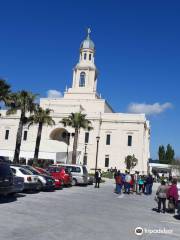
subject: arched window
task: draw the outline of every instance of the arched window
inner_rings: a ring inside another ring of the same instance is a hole
[[[86,60],[87,54],[85,52],[84,56],[84,60]]]
[[[91,54],[89,54],[89,59],[91,62]]]
[[[85,76],[86,76],[85,72],[81,72],[80,75],[79,87],[84,87],[85,85]]]

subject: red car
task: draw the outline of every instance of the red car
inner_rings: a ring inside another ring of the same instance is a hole
[[[55,181],[55,189],[62,189],[62,185],[63,185],[61,180],[56,178],[53,176],[48,172],[44,169],[43,168],[35,167],[34,167],[39,173],[44,174],[49,176],[50,174],[51,176]]]
[[[71,186],[72,184],[72,176],[70,172],[66,169],[62,167],[54,166],[49,166],[47,169],[47,170],[50,174],[50,175],[56,179],[57,179],[61,180],[63,185],[66,186]]]

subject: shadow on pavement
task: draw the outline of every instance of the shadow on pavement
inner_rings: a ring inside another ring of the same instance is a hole
[[[40,191],[34,190],[24,190],[26,191],[22,191],[26,194],[36,194],[40,193]]]
[[[21,198],[26,196],[26,195],[22,193],[18,193],[14,196],[17,198]]]
[[[176,220],[180,220],[180,215],[175,215],[173,216]]]
[[[11,194],[6,196],[0,196],[0,204],[2,204],[14,202],[18,200],[18,198],[21,198],[27,196],[25,194],[21,193],[13,193],[15,194]]]
[[[153,208],[152,211],[158,212],[158,209],[157,208]]]
[[[17,201],[17,199],[16,195],[13,196],[11,195],[7,196],[0,196],[0,204],[2,204],[9,203]]]

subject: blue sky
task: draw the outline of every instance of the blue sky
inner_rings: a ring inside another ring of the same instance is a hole
[[[174,148],[177,156],[180,156],[180,144],[179,140],[180,130],[180,98],[179,94],[180,88],[180,33],[179,29],[180,23],[180,1],[153,0],[149,1],[129,0],[94,0],[88,1],[74,0],[33,0],[29,1],[15,0],[8,0],[4,1],[0,0],[0,76],[6,79],[11,84],[14,91],[24,89],[46,96],[48,90],[53,89],[63,92],[66,85],[70,87],[72,79],[72,68],[78,62],[80,42],[85,38],[85,29],[90,26],[92,30],[91,36],[96,46],[96,64],[100,73],[98,81],[98,90],[111,104],[116,111],[120,112],[135,111],[144,111],[148,113],[148,118],[151,122],[151,156],[155,159],[159,144],[167,145],[169,142]]]

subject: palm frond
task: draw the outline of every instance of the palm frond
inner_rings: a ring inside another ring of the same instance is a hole
[[[89,131],[93,129],[91,125],[91,120],[90,122],[87,118],[86,120],[86,114],[82,114],[81,112],[76,112],[78,113],[71,113],[67,118],[63,118],[60,122],[61,123],[65,126],[63,127],[70,126],[76,129],[80,130],[81,128],[89,130]]]
[[[50,115],[50,114],[52,110],[50,109],[44,109],[40,107],[40,106],[36,104],[34,111],[34,112],[28,119],[29,124],[30,126],[34,124],[38,124],[41,123],[42,125],[46,125],[50,126],[55,125],[55,122]]]

